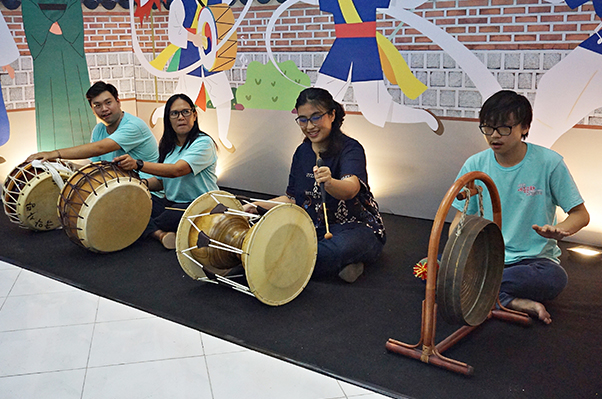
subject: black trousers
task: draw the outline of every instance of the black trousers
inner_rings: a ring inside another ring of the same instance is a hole
[[[169,232],[176,232],[181,218],[185,210],[191,203],[177,203],[170,201],[165,198],[160,198],[152,194],[152,211],[150,220],[142,236],[144,238],[148,237],[149,235],[158,230]],[[172,208],[177,208],[182,210],[176,210],[166,209],[167,207]]]

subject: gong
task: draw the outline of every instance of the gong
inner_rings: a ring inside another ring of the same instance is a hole
[[[501,231],[497,224],[484,218],[472,215],[466,215],[464,224],[459,235],[456,234],[458,226],[451,233],[446,244],[441,260],[437,280],[436,301],[441,315],[448,323],[475,326],[481,324],[488,316],[498,296],[504,268],[504,243]]]

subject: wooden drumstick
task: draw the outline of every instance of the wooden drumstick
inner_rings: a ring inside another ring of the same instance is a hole
[[[325,204],[326,194],[324,185],[323,181],[321,184],[320,182],[320,186],[322,201],[322,205],[324,214],[324,218],[326,230],[326,234],[324,236],[325,239],[330,239],[334,236],[330,233],[329,228],[327,213],[326,202]],[[323,160],[319,156],[317,160],[317,165],[318,167],[322,167],[324,165]]]

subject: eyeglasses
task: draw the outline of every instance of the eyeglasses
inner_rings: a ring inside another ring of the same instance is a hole
[[[302,126],[306,126],[310,120],[315,127],[318,123],[319,123],[323,116],[329,113],[331,111],[328,111],[320,115],[315,115],[308,118],[303,116],[300,116],[295,119],[298,125]]]
[[[502,126],[494,127],[483,125],[479,125],[479,127],[481,131],[484,135],[488,136],[492,135],[496,130],[500,136],[509,136],[511,133],[514,126]]]
[[[188,118],[194,111],[193,109],[183,109],[185,110],[175,111],[170,111],[169,114],[170,119],[178,119],[181,114],[184,118]]]

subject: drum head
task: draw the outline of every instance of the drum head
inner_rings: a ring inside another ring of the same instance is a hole
[[[449,323],[476,326],[482,323],[486,319],[498,296],[504,268],[504,242],[500,229],[494,222],[475,216],[467,215],[462,233],[458,238],[455,233],[457,228],[451,233],[444,250],[440,265],[437,282],[437,298],[438,308],[443,318]]]
[[[91,193],[86,202],[89,206],[82,206],[77,224],[78,229],[84,232],[81,236],[83,245],[96,252],[112,252],[121,250],[132,244],[141,236],[149,222],[152,210],[152,204],[149,192],[138,180],[128,181],[122,177],[117,185],[117,179],[95,188],[96,195]]]
[[[57,200],[60,194],[59,188],[47,171],[43,175],[39,175],[32,181],[27,186],[24,190],[17,207],[18,214],[23,225],[28,228],[36,230],[50,230],[55,229],[61,226],[57,209]]]
[[[207,277],[201,266],[197,262],[201,263],[209,272],[220,275],[225,275],[232,269],[220,269],[216,268],[204,261],[207,248],[196,249],[192,250],[197,245],[198,235],[198,231],[193,225],[199,223],[197,215],[209,213],[217,204],[222,204],[231,209],[243,210],[241,203],[229,192],[216,190],[203,194],[191,203],[185,211],[179,224],[176,235],[176,252],[178,260],[183,270],[192,278],[196,280]]]
[[[310,217],[303,209],[293,204],[282,204],[271,209],[251,228],[243,243],[243,252],[241,259],[246,272],[246,276],[251,292],[262,302],[269,305],[276,306],[288,303],[301,293],[311,277],[315,265],[317,254],[317,241],[316,230]]]
[[[41,167],[34,167],[32,163],[24,162],[15,168],[6,179],[3,188],[3,202],[5,212],[11,221],[29,229],[40,231],[52,230],[61,226],[57,210],[57,199],[61,191],[50,173]],[[64,182],[74,173],[70,170],[66,170],[67,165],[59,161],[48,163],[48,167],[53,168],[56,164],[64,168],[56,170]]]

